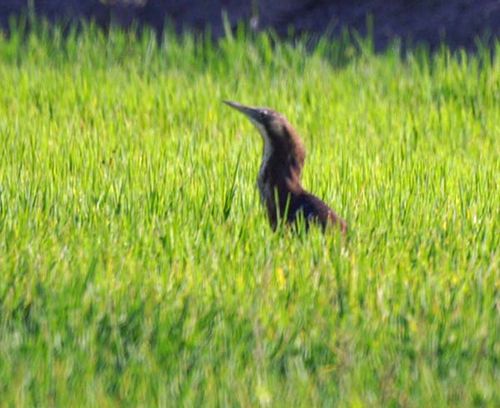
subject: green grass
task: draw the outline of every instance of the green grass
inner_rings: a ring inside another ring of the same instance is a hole
[[[401,58],[396,47],[375,55],[366,41],[361,48],[323,41],[307,52],[305,42],[273,44],[270,35],[228,37],[216,46],[187,35],[181,38],[169,35],[159,44],[149,32],[138,38],[113,30],[108,38],[90,27],[80,34],[39,31],[22,40],[19,32],[0,38],[0,406],[108,406],[113,405],[180,406],[499,406],[500,342],[499,208],[500,60],[483,49],[474,55],[442,49],[432,56],[420,48]],[[303,183],[350,222],[349,242],[313,230],[308,236],[271,232],[254,186],[262,151],[261,138],[245,118],[221,103],[221,98],[272,107],[286,115],[302,135],[308,150]]]

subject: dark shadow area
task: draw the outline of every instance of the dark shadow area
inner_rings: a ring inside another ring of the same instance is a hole
[[[478,38],[487,43],[500,36],[500,1],[496,0],[355,0],[351,1],[303,0],[210,0],[4,0],[0,0],[0,27],[8,32],[10,19],[31,13],[52,22],[68,25],[81,21],[95,21],[97,25],[106,28],[112,23],[123,27],[138,26],[150,26],[161,35],[167,23],[172,25],[178,33],[187,30],[204,33],[209,29],[215,40],[224,35],[224,17],[233,30],[242,22],[255,31],[265,30],[270,28],[280,36],[301,35],[306,34],[314,36],[327,35],[335,37],[347,29],[366,35],[369,26],[376,50],[381,50],[396,39],[400,39],[404,48],[423,43],[432,50],[445,42],[451,49],[464,48],[470,50],[474,49]]]

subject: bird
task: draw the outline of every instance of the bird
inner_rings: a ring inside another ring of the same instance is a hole
[[[276,230],[282,221],[287,225],[297,225],[302,219],[307,231],[312,223],[318,225],[325,231],[327,227],[332,226],[346,235],[348,227],[346,221],[339,216],[322,200],[304,189],[301,182],[301,175],[305,160],[305,148],[299,133],[294,129],[285,116],[270,108],[246,106],[232,101],[222,100],[225,104],[244,114],[258,130],[263,140],[263,155],[257,179],[257,184],[261,200],[267,210],[267,214],[272,230]]]

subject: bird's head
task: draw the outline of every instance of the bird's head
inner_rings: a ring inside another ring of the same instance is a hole
[[[279,156],[290,157],[297,161],[297,164],[302,167],[305,154],[303,145],[299,135],[293,128],[285,117],[279,113],[271,109],[262,107],[250,107],[235,102],[227,101],[222,102],[246,115],[258,130],[264,141],[264,148],[268,149]]]

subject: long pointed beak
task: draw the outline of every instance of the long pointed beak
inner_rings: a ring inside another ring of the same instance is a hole
[[[259,117],[260,119],[260,109],[247,106],[235,102],[224,100],[222,102],[231,107],[246,115],[248,118],[257,122],[260,122]]]

